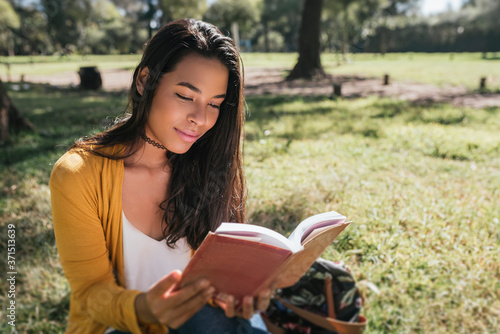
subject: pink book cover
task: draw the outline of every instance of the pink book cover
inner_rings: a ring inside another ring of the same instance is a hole
[[[291,256],[292,251],[252,241],[233,238],[226,236],[210,233],[197,251],[184,271],[180,286],[183,286],[203,277],[209,280],[212,286],[216,287],[216,294],[223,293],[232,295],[240,302],[244,296],[255,296],[262,287],[263,283],[276,274],[276,270]]]

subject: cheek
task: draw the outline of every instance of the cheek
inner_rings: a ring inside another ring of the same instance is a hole
[[[208,119],[208,123],[210,128],[212,128],[215,124],[217,121],[219,116],[219,112],[214,112],[210,114],[209,113]]]
[[[177,110],[173,104],[169,99],[164,99],[155,97],[151,106],[149,113],[149,120],[154,123],[155,122],[163,122],[167,120],[172,117],[172,110]]]

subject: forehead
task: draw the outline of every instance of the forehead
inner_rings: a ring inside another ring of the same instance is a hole
[[[208,58],[197,55],[188,55],[178,63],[172,72],[165,73],[163,76],[162,81],[166,81],[170,84],[176,85],[181,82],[186,82],[198,88],[203,92],[207,91],[214,92],[215,90],[217,94],[226,93],[229,72],[225,66],[216,58]]]

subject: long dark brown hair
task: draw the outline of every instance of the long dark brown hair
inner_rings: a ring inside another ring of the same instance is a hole
[[[226,97],[221,105],[218,118],[214,126],[184,154],[166,153],[171,172],[166,199],[160,206],[164,211],[162,229],[168,246],[173,247],[180,238],[185,237],[191,248],[196,250],[209,231],[214,231],[223,221],[244,222],[246,186],[242,165],[242,135],[244,120],[243,76],[240,55],[233,41],[224,35],[214,25],[191,19],[173,21],[161,28],[147,43],[141,60],[135,70],[129,94],[129,99],[126,116],[110,129],[94,136],[80,140],[74,144],[72,148],[80,148],[98,155],[113,159],[122,159],[132,155],[134,151],[121,152],[111,156],[104,153],[102,148],[123,144],[129,147],[137,147],[141,135],[145,133],[145,127],[155,92],[163,74],[173,71],[178,63],[188,55],[194,54],[211,59],[217,59],[228,69],[229,73]],[[140,70],[148,66],[149,73],[142,95],[137,90],[137,77]]]

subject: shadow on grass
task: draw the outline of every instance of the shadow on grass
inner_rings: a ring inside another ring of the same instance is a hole
[[[494,56],[490,57],[483,57],[482,60],[493,61],[500,61],[500,56]]]
[[[279,206],[272,202],[264,207],[252,210],[252,214],[248,218],[248,223],[267,227],[287,237],[291,234],[300,222],[308,217],[321,212],[311,212],[310,201],[303,197],[303,194],[296,193],[288,195]],[[341,252],[353,249],[355,243],[352,239],[357,237],[352,232],[346,231],[338,236],[332,244],[337,251]]]
[[[329,98],[325,96],[296,96],[274,95],[267,95],[263,96],[253,96],[247,97],[248,111],[246,122],[262,122],[276,120],[283,116],[322,115],[332,111],[332,107],[304,108],[299,111],[292,111],[280,110],[283,105],[297,103],[313,103],[325,101],[329,101]]]
[[[31,90],[9,92],[14,104],[18,107],[20,113],[34,124],[36,132],[32,133],[23,131],[13,134],[7,144],[0,147],[0,165],[10,166],[28,160],[37,160],[37,157],[44,156],[52,152],[68,148],[76,139],[104,129],[113,124],[115,118],[123,113],[127,102],[126,94],[122,92],[84,91],[69,88],[61,89],[48,85],[34,85]]]
[[[60,298],[49,296],[41,299],[36,296],[31,297],[36,302],[25,305],[18,311],[18,318],[23,320],[18,324],[16,326],[19,333],[64,333],[67,325],[67,318],[69,313],[70,299],[70,294],[69,292]]]
[[[500,112],[500,107],[490,106],[492,107],[486,107],[482,109],[486,111],[489,113],[496,113]]]
[[[68,138],[62,134],[54,134],[47,138],[43,136],[26,133],[20,133],[12,139],[15,143],[17,137],[18,138],[30,136],[35,140],[31,145],[17,145],[14,143],[0,147],[0,165],[10,166],[29,160],[36,160],[39,158],[57,150],[65,150],[70,146],[61,144],[61,141],[68,142]]]
[[[380,101],[382,102],[377,102],[373,104],[374,109],[378,111],[378,112],[370,117],[375,118],[392,118],[396,116],[400,115],[408,111],[408,108],[412,107],[409,102],[403,101],[396,103],[393,101]]]

